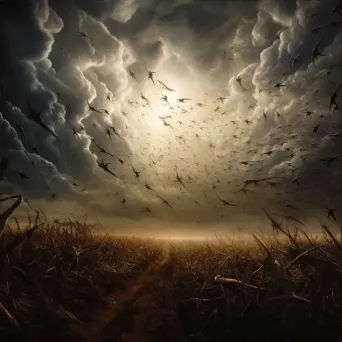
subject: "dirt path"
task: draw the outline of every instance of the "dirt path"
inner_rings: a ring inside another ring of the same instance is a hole
[[[101,342],[106,341],[106,331],[109,325],[115,325],[118,318],[126,309],[129,303],[134,297],[135,294],[141,289],[151,283],[157,281],[160,276],[160,271],[164,265],[167,265],[170,259],[170,254],[168,248],[165,248],[162,253],[158,256],[154,262],[150,264],[137,280],[124,290],[110,294],[107,298],[107,302],[105,306],[97,309],[93,312],[94,321],[87,323],[82,329],[81,335],[88,341],[96,342],[97,341]],[[135,337],[135,333],[129,333],[121,341],[131,342],[136,341],[143,342],[144,340],[141,335]]]

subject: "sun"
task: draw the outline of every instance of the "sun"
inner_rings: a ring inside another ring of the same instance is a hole
[[[145,80],[141,83],[139,87],[134,87],[128,99],[136,104],[134,106],[130,106],[126,109],[134,111],[129,114],[129,118],[131,126],[134,131],[134,138],[131,143],[137,151],[142,149],[143,155],[158,159],[167,156],[176,157],[183,153],[182,148],[186,136],[190,137],[188,143],[192,144],[192,139],[195,134],[191,134],[190,130],[196,131],[197,127],[197,122],[202,115],[197,104],[198,102],[205,103],[203,83],[189,67],[178,57],[176,63],[173,56],[171,62],[166,56],[164,61],[153,69],[153,80],[146,75]],[[180,100],[185,98],[185,102]]]
[[[168,124],[172,125],[175,120],[177,115],[175,110],[177,107],[177,94],[174,92],[168,92],[158,91],[157,94],[152,97],[151,104],[148,113],[143,117],[146,117],[145,124],[149,126],[149,130],[150,130],[152,134],[167,136],[169,131],[173,129],[166,125]]]

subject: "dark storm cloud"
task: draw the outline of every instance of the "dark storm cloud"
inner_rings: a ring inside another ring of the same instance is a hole
[[[342,40],[339,12],[331,13],[338,1],[194,1],[80,0],[76,1],[46,0],[2,1],[0,13],[0,45],[3,51],[0,66],[2,100],[0,106],[0,158],[11,161],[0,184],[1,193],[19,192],[41,207],[47,199],[49,208],[63,216],[74,205],[74,212],[91,212],[112,221],[127,218],[143,223],[162,220],[170,222],[239,222],[248,223],[260,217],[260,206],[271,206],[273,211],[283,212],[285,204],[299,203],[304,217],[323,210],[325,205],[338,199],[336,183],[340,176],[336,168],[326,168],[319,158],[340,153],[342,146],[338,139],[328,135],[341,129],[340,111],[330,114],[329,98],[340,81],[341,46]],[[172,126],[183,120],[190,127],[179,131],[190,141],[188,150],[169,133],[157,133],[159,112],[164,108],[160,101],[163,91],[156,88],[146,76],[147,70],[156,70],[155,80],[162,80],[178,91],[177,96],[196,97],[196,102],[206,101],[207,106],[200,114],[197,108],[185,117],[173,119]],[[251,194],[238,193],[245,179],[279,175],[286,179],[274,189],[266,186]],[[42,113],[42,121],[57,135],[58,139],[29,118],[28,101],[34,110]],[[108,166],[118,177],[114,177],[98,168],[97,163],[102,160],[112,163]],[[321,55],[313,65],[311,61],[312,52],[321,37]],[[151,190],[145,189],[145,181],[175,209],[169,209]],[[153,101],[154,110],[149,111],[140,97],[141,92]],[[216,116],[210,117],[220,102],[213,104],[219,95],[225,97]],[[175,165],[187,188],[175,182]],[[89,111],[87,101],[101,111],[107,110],[109,115]],[[224,207],[217,197],[236,203],[237,207]],[[128,98],[139,103],[139,110],[127,105]],[[132,164],[140,172],[143,180],[136,179],[132,170]],[[134,81],[128,73],[128,67],[136,73],[139,83]],[[112,132],[111,138],[104,132],[114,126],[120,137]],[[242,77],[244,93],[234,77],[238,75]],[[245,160],[256,162],[252,168],[239,163]],[[203,121],[201,132],[191,120]],[[286,85],[281,89],[274,88],[279,81]],[[202,135],[200,141],[194,138],[196,131]],[[300,187],[291,182],[300,177]],[[114,156],[101,154],[100,147]],[[144,207],[149,207],[153,213],[143,212]],[[298,54],[300,62],[293,64],[293,60]],[[318,34],[309,30],[322,27]],[[277,151],[268,156],[263,154],[271,150]],[[319,134],[312,133],[319,124]],[[314,113],[307,118],[305,110]],[[19,177],[22,171],[29,179]],[[236,127],[231,121],[239,121]],[[144,123],[145,114],[149,121]]]
[[[20,11],[16,11],[14,6],[8,5],[8,12],[3,12],[1,32],[9,32],[4,43],[8,52],[6,63],[2,65],[3,98],[7,101],[2,104],[3,116],[7,125],[7,137],[1,140],[3,156],[10,159],[11,176],[8,181],[15,182],[17,189],[35,197],[48,196],[54,193],[62,194],[62,197],[74,196],[76,190],[70,186],[70,181],[82,180],[94,186],[98,186],[103,182],[93,176],[96,165],[96,155],[89,150],[90,138],[83,132],[78,140],[73,136],[71,128],[80,131],[81,121],[86,119],[88,115],[86,101],[95,97],[98,91],[103,98],[108,89],[101,80],[102,74],[86,70],[76,64],[75,60],[84,65],[92,63],[100,66],[104,63],[108,50],[114,55],[109,58],[120,58],[120,42],[106,32],[100,24],[89,19],[85,19],[83,14],[70,5],[69,10],[75,14],[69,18],[70,22],[64,20],[44,1],[28,2],[20,2]],[[66,35],[59,46],[51,51],[54,42],[54,35],[59,33],[65,24],[69,24],[74,21],[78,22],[83,20],[89,28],[102,37],[93,45],[79,38],[77,25],[72,32],[74,36]],[[27,118],[28,111],[27,104],[28,100],[33,109],[42,112],[43,121],[57,133],[59,139],[57,140],[35,123]],[[99,144],[105,118],[94,119],[98,126],[92,135]],[[124,70],[114,70],[118,75],[117,80],[112,79],[111,87],[119,89],[125,78]],[[32,181],[19,182],[14,171],[25,171]],[[71,48],[69,53],[62,55],[61,48],[66,49]],[[76,40],[73,44],[69,42],[68,38]],[[33,153],[35,147],[39,155]],[[20,131],[12,127],[21,127]],[[12,48],[11,40],[15,42]],[[24,148],[30,153],[24,153]],[[109,147],[103,144],[103,148]]]

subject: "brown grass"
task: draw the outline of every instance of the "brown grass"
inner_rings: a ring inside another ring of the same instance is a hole
[[[49,221],[41,215],[30,219],[25,229],[19,225],[9,226],[7,221],[15,206],[0,216],[0,331],[1,341],[231,341],[338,341],[342,336],[342,257],[340,237],[324,226],[321,239],[314,239],[302,231],[293,232],[287,231],[283,238],[254,235],[254,245],[246,246],[222,242],[197,244],[160,241],[151,239],[123,238],[95,235],[93,227],[85,222],[59,221]],[[16,207],[21,203],[18,196]]]

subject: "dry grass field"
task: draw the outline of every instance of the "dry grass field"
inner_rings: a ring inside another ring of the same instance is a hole
[[[20,202],[20,196],[13,205],[0,216],[0,341],[153,341],[158,342],[201,341],[339,341],[342,336],[342,246],[339,236],[324,227],[321,235],[315,238],[300,230],[295,232],[285,231],[279,235],[253,235],[253,243],[248,245],[227,243],[222,241],[198,243],[104,236],[93,233],[96,229],[85,222],[49,221],[42,214],[30,218],[26,227],[8,223],[8,219]]]

